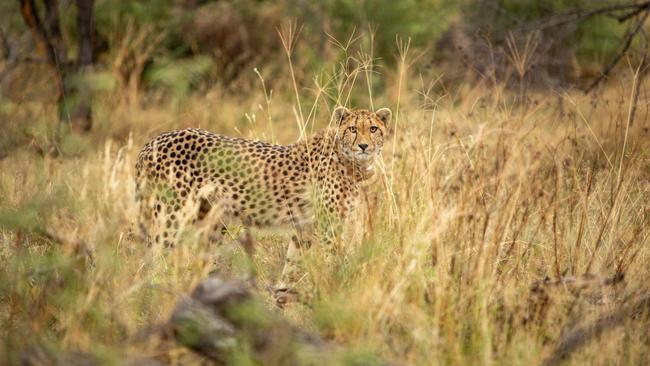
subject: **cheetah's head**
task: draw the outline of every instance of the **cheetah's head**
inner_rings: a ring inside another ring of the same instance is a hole
[[[390,122],[392,114],[391,110],[387,108],[382,108],[374,112],[362,109],[350,110],[344,107],[337,107],[334,112],[334,121],[338,126],[339,147],[343,155],[359,163],[370,164],[380,154],[385,138],[388,134],[388,126]]]

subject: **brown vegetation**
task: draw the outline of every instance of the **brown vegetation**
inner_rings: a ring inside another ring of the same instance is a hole
[[[289,143],[326,125],[334,105],[391,106],[396,122],[373,183],[362,198],[363,204],[335,248],[337,256],[329,261],[316,246],[305,254],[305,281],[317,294],[307,303],[276,310],[264,288],[278,277],[290,232],[255,231],[256,306],[247,315],[269,315],[289,339],[303,333],[344,350],[334,364],[376,364],[386,360],[407,364],[647,364],[650,360],[648,327],[650,195],[650,128],[647,66],[642,57],[624,57],[605,82],[588,94],[576,89],[520,88],[487,76],[470,83],[450,84],[442,82],[446,69],[427,63],[426,52],[398,38],[394,67],[375,59],[372,31],[361,30],[348,40],[329,39],[321,64],[305,62],[315,43],[303,38],[295,24],[280,28],[283,63],[251,61],[258,69],[243,68],[231,83],[207,82],[212,75],[196,60],[156,67],[158,79],[185,81],[178,94],[150,81],[146,70],[161,51],[150,43],[162,41],[154,30],[134,23],[114,35],[121,47],[104,54],[106,67],[94,70],[93,132],[84,135],[61,133],[48,66],[21,63],[11,82],[22,86],[0,101],[0,333],[0,359],[2,364],[18,364],[32,356],[64,363],[91,358],[100,363],[119,363],[129,359],[168,364],[204,364],[212,361],[157,331],[172,318],[179,319],[178,301],[217,269],[227,283],[248,270],[245,252],[232,240],[213,248],[190,233],[174,249],[150,248],[130,234],[136,215],[134,195],[134,162],[141,145],[162,131],[192,126],[230,135]],[[267,347],[240,348],[225,360],[233,364],[264,363]],[[510,49],[513,64],[530,58],[515,41]],[[242,334],[260,329],[243,327]],[[271,347],[270,359],[281,347]]]

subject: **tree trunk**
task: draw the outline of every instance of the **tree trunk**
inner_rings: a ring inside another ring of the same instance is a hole
[[[94,22],[94,16],[93,12],[94,0],[77,0],[76,2],[78,11],[77,14],[77,23],[79,35],[79,48],[78,63],[79,67],[83,67],[92,65],[94,61],[93,48]]]
[[[46,57],[47,63],[51,66],[54,71],[56,76],[57,92],[57,102],[61,107],[65,93],[64,76],[60,68],[61,60],[54,47],[38,15],[35,4],[33,0],[20,0],[21,13],[26,24],[31,32],[37,47]],[[47,11],[51,15],[57,14],[56,22],[58,23],[58,12]],[[52,19],[48,19],[48,23],[55,21]],[[49,0],[45,5],[52,4]]]
[[[93,48],[94,23],[93,6],[94,0],[77,0],[77,25],[79,38],[78,42],[77,78],[75,105],[70,114],[73,129],[83,131],[88,131],[92,128],[91,91],[85,76],[92,71],[92,66],[94,61]]]
[[[62,36],[59,19],[58,0],[44,0],[45,9],[44,28],[48,34],[58,62],[57,66],[60,68],[64,68],[67,61],[67,57],[65,45]]]
[[[92,128],[91,91],[85,77],[87,73],[91,71],[94,59],[93,50],[94,19],[93,12],[94,0],[77,0],[77,22],[79,38],[79,51],[77,63],[75,68],[70,67],[67,62],[67,53],[60,27],[60,19],[58,7],[58,0],[43,0],[45,11],[44,23],[39,17],[34,0],[20,0],[21,12],[24,20],[31,32],[38,49],[45,54],[48,63],[55,73],[57,86],[57,102],[59,109],[59,118],[61,122],[70,126],[74,131],[87,132]]]

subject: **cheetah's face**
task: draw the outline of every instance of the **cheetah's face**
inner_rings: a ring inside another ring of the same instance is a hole
[[[385,138],[388,134],[388,126],[392,114],[389,108],[383,108],[373,112],[366,110],[350,110],[344,107],[337,107],[334,112],[334,120],[338,125],[339,147],[344,156],[364,164],[370,163],[379,156]]]

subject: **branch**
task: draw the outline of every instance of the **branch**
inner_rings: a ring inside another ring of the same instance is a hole
[[[546,358],[542,364],[548,366],[558,365],[571,354],[587,344],[593,339],[598,337],[608,330],[624,324],[625,320],[629,318],[634,318],[650,309],[650,295],[645,295],[636,302],[630,305],[599,318],[591,324],[581,327],[576,327],[562,338],[553,351],[550,356]]]
[[[641,5],[640,3],[638,8],[633,10],[632,11],[617,18],[619,22],[623,22],[629,19],[646,10],[650,9],[650,1],[647,2],[642,4]]]
[[[615,17],[619,22],[623,22],[636,15],[646,10],[650,9],[650,0],[639,3],[633,3],[614,5],[608,6],[587,11],[581,10],[575,10],[561,13],[550,18],[539,22],[529,27],[523,27],[527,30],[542,30],[542,29],[554,27],[573,22],[578,22],[593,17],[602,15]],[[624,11],[630,11],[624,15],[616,16],[615,14]]]
[[[33,0],[20,0],[21,8],[21,13],[25,22],[32,34],[35,42],[40,51],[46,55],[48,62],[52,67],[57,68],[60,63],[57,57],[55,50],[37,13],[35,4]]]
[[[61,65],[61,61],[58,57],[56,50],[48,36],[46,31],[37,13],[34,0],[20,0],[21,9],[21,13],[25,22],[30,30],[37,46],[46,56],[48,63],[53,69],[56,75],[57,91],[58,91],[57,100],[61,102],[65,94],[66,89],[63,75],[60,67]]]
[[[617,54],[604,69],[598,77],[590,83],[590,85],[586,88],[585,93],[588,93],[600,83],[613,69],[618,63],[622,57],[627,51],[631,45],[634,38],[641,30],[647,18],[650,13],[650,1],[646,6],[644,15],[642,17],[637,23],[635,27],[626,37],[622,48]]]

